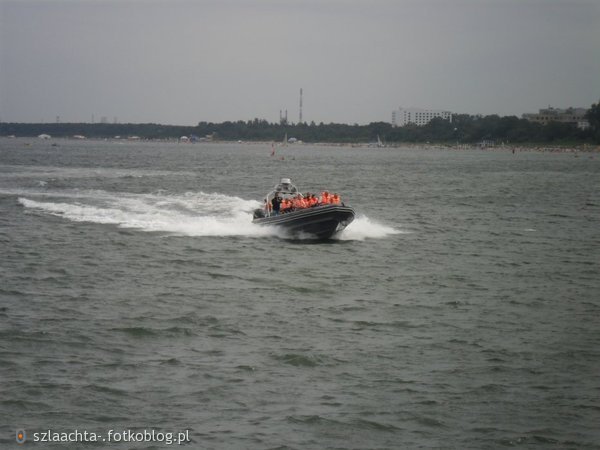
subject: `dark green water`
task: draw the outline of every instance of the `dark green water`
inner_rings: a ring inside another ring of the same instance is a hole
[[[0,141],[0,447],[16,448],[15,430],[25,429],[30,442],[36,432],[86,430],[106,437],[109,430],[152,430],[170,432],[189,430],[189,448],[209,449],[600,448],[600,158],[589,155],[398,149],[363,149],[299,146],[278,147],[276,158],[269,157],[271,146],[16,140]],[[334,190],[356,209],[359,218],[337,239],[326,243],[284,240],[277,231],[253,227],[250,212],[281,176],[290,177],[303,191]],[[163,443],[29,444],[44,448],[167,448]]]

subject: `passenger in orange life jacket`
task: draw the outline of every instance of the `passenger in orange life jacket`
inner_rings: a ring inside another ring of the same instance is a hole
[[[309,207],[312,207],[318,205],[318,200],[314,194],[311,194],[309,200]]]
[[[323,191],[321,195],[320,202],[322,204],[328,204],[329,202],[329,195],[328,191]]]
[[[333,204],[339,204],[341,203],[341,199],[337,193],[334,193],[332,197],[330,199],[330,203]]]
[[[303,195],[299,194],[292,200],[292,205],[294,209],[298,209],[303,208],[303,201],[302,196]]]
[[[281,213],[283,213],[288,212],[288,211],[291,207],[291,202],[288,200],[290,199],[283,198],[281,204],[280,209]]]
[[[306,208],[310,205],[308,205],[308,201],[304,196],[303,198],[301,194],[300,197],[300,202],[301,208]]]
[[[311,200],[312,194],[308,192],[304,195],[304,200],[305,208],[308,208],[312,206],[312,202]]]

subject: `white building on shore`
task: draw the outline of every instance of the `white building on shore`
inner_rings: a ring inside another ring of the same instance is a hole
[[[417,108],[400,108],[392,112],[392,126],[399,127],[412,123],[421,126],[425,125],[434,118],[439,117],[445,120],[452,121],[452,114],[450,111],[436,110],[432,110]]]

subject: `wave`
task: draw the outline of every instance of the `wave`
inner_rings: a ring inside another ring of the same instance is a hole
[[[21,191],[18,201],[22,206],[76,222],[86,222],[115,225],[124,228],[189,236],[283,236],[276,228],[252,225],[252,211],[260,206],[260,202],[217,193],[191,192],[176,195],[162,190],[152,194],[112,193],[100,190],[74,191],[65,190],[52,192]],[[359,216],[349,227],[336,237],[340,240],[363,240],[369,238],[381,238],[402,232],[389,226],[378,223],[365,216]]]
[[[38,166],[3,165],[0,174],[0,179],[7,180],[18,178],[36,178],[44,177],[48,179],[96,178],[138,178],[156,176],[168,176],[173,174],[173,171],[150,169],[129,169],[98,167],[70,167]],[[178,176],[184,175],[193,176],[194,172],[184,171],[177,171]]]
[[[384,238],[390,235],[407,233],[406,231],[402,231],[387,225],[382,224],[370,219],[366,216],[357,216],[353,222],[336,237],[340,240],[364,240],[368,238]]]

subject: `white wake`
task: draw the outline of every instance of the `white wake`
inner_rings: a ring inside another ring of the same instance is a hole
[[[274,233],[268,228],[255,226],[251,222],[253,209],[259,206],[258,201],[251,201],[215,193],[189,193],[178,195],[165,193],[153,194],[113,194],[102,191],[89,191],[85,193],[75,193],[65,200],[65,194],[61,194],[61,202],[48,199],[36,200],[21,197],[17,200],[26,208],[32,208],[73,221],[112,224],[120,227],[137,229],[150,232],[162,232],[193,236],[262,236]]]
[[[189,192],[182,194],[174,194],[160,191],[153,194],[112,193],[104,191],[91,190],[85,191],[35,192],[21,192],[18,202],[23,206],[74,221],[107,224],[150,232],[161,232],[189,236],[282,236],[276,228],[252,225],[252,211],[260,206],[260,202],[217,193]],[[402,232],[389,226],[377,223],[365,216],[358,216],[352,224],[336,237],[341,240],[363,240],[369,238],[381,238]]]

